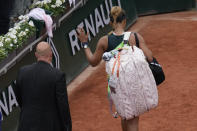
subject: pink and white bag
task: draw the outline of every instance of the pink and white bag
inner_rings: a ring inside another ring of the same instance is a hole
[[[109,76],[109,81],[108,83],[111,89],[115,90],[115,92],[110,91],[111,97],[116,109],[116,110],[120,116],[124,119],[131,119],[144,113],[157,106],[158,104],[158,93],[156,84],[153,75],[147,62],[145,58],[144,54],[142,50],[135,46],[129,46],[128,44],[124,44],[124,45],[118,53],[108,61],[106,61],[106,71]],[[123,40],[128,42],[131,32],[125,32],[124,38],[125,39]]]

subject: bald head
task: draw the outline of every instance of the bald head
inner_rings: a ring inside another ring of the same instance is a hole
[[[35,54],[38,60],[43,60],[48,62],[49,60],[51,63],[52,57],[52,53],[50,45],[46,42],[41,42],[37,45]]]

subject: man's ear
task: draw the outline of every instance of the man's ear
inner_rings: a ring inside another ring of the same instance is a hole
[[[38,59],[40,56],[36,51],[35,53],[35,57]]]
[[[52,51],[50,51],[50,57],[54,56],[53,55]]]

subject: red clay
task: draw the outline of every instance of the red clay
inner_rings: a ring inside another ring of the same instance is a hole
[[[154,55],[163,66],[166,77],[166,81],[158,87],[159,95],[159,104],[157,108],[140,116],[139,126],[141,131],[197,131],[197,20],[197,16],[195,11],[190,11],[188,12],[183,12],[143,17],[139,18],[137,22],[131,29],[139,32],[144,38],[148,46],[152,51]],[[73,124],[73,131],[121,131],[120,122],[120,118],[114,120],[109,111],[109,107],[107,97],[107,90],[106,85],[107,85],[105,69],[105,66],[102,62],[97,70],[96,70],[69,95],[70,106]]]

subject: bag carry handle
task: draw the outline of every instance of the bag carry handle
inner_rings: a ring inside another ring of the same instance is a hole
[[[128,43],[131,33],[132,32],[125,32],[124,35],[124,39],[123,37],[124,44],[126,44]],[[125,43],[125,42],[126,42],[127,43]]]
[[[133,33],[133,32],[126,32],[124,34],[123,42],[124,44],[128,44],[129,43],[129,38],[130,38],[131,33]],[[132,44],[128,46],[131,46],[132,50],[134,51],[134,49]],[[134,34],[136,34],[134,33]]]
[[[139,40],[137,34],[138,33],[134,33],[136,44],[136,45],[139,49]]]

